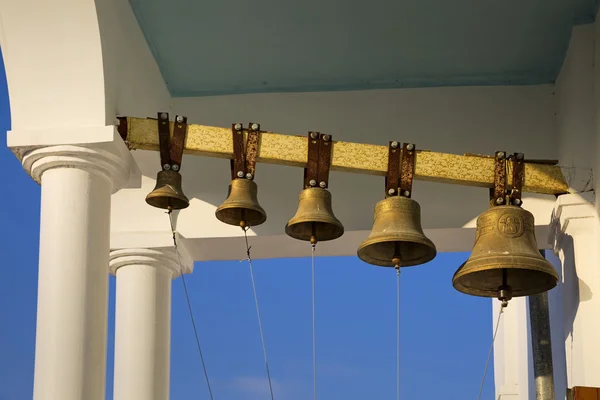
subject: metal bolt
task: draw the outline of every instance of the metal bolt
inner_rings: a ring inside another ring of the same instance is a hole
[[[240,123],[236,123],[234,127],[236,129],[234,130],[240,131],[242,129],[242,125]]]
[[[327,185],[325,181],[321,181],[320,184],[319,184],[321,188],[325,188]]]
[[[164,164],[163,167],[164,170],[170,170],[171,166],[168,164]]]
[[[166,120],[168,117],[167,113],[161,113],[161,119]]]
[[[388,190],[388,194],[391,195],[395,194],[395,189],[392,188]]]
[[[523,200],[516,198],[518,199],[514,199],[514,205],[518,205],[517,206],[521,205],[522,201]]]
[[[517,153],[517,159],[519,160],[523,160],[524,156],[523,153]]]
[[[326,141],[326,142],[330,140],[330,136],[326,134],[327,135],[323,135],[323,140]]]
[[[237,175],[239,178],[243,178],[244,176],[244,175],[243,171],[239,171],[238,170]]]
[[[414,149],[414,145],[412,144],[408,144],[407,146],[407,150],[412,151]]]
[[[171,167],[173,171],[177,171],[179,170],[179,166],[175,164],[173,165],[171,166],[173,167]]]
[[[503,152],[499,152],[498,151],[497,156],[499,159],[503,159],[505,157],[505,153]]]
[[[249,173],[246,174],[246,178],[248,179],[252,179],[253,177],[252,173],[247,172]]]
[[[312,187],[316,186],[316,182],[317,184],[316,180],[312,179],[314,180],[310,180],[309,183],[309,185]]]
[[[397,148],[398,146],[398,142],[394,141],[391,143],[391,147],[393,148]]]
[[[411,196],[410,195],[410,190],[409,192],[408,190],[404,192],[404,196],[407,197]]]
[[[498,204],[502,204],[504,203],[504,199],[500,197],[496,199],[496,203]]]
[[[183,116],[178,115],[176,116],[176,120],[178,123],[182,123],[184,120]]]
[[[254,131],[257,131],[259,128],[258,124],[254,123],[251,125],[251,129]]]
[[[318,134],[316,132],[312,132],[311,131],[310,136],[312,139],[316,139],[318,138]]]

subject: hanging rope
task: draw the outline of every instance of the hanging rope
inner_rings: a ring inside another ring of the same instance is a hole
[[[167,213],[169,217],[170,224],[173,237],[174,247],[177,255],[179,266],[181,276],[189,313],[193,329],[198,350],[202,365],[207,386],[211,400],[214,400],[212,391],[202,350],[197,329],[190,299],[185,279],[185,274],[183,273],[183,269],[181,257],[179,251],[177,242],[176,233],[172,216],[172,210],[169,210]]]
[[[488,356],[485,367],[483,377],[481,382],[478,400],[480,400],[482,395],[485,381],[492,353],[493,353],[494,345],[496,338],[501,318],[503,312],[505,307],[506,309],[507,304],[506,302],[502,302],[496,323],[495,329],[491,346],[489,351]]]
[[[400,400],[400,268],[396,268],[397,272],[397,400]]]
[[[252,260],[250,251],[251,247],[249,245],[247,233],[248,227],[243,227],[245,242],[246,245],[247,259],[249,266],[252,284],[257,315],[261,339],[263,350],[268,381],[270,392],[271,399],[274,400],[274,396],[268,360],[264,335],[259,306],[255,281],[252,264]]]
[[[313,399],[316,400],[317,396],[317,380],[316,357],[316,324],[315,301],[315,253],[316,243],[312,243],[311,246],[312,250],[311,255],[312,284],[312,328],[313,350]]]

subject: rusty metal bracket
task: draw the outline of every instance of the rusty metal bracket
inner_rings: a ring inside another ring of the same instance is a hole
[[[174,125],[173,137],[171,138],[170,147],[170,159],[171,169],[176,171],[180,170],[182,162],[183,152],[185,142],[187,127],[187,118],[183,116],[177,115]]]
[[[386,197],[398,195],[398,192],[400,184],[400,161],[401,151],[399,147],[399,143],[396,141],[390,141],[388,145],[388,170],[385,179],[386,193]]]
[[[513,162],[513,168],[512,189],[510,195],[510,201],[512,205],[518,206],[522,206],[522,190],[524,182],[524,153],[515,153],[511,158]]]
[[[252,180],[254,179],[256,167],[256,159],[258,154],[258,150],[260,135],[260,124],[249,122],[249,129],[246,146],[246,178]]]
[[[126,142],[127,141],[128,129],[127,117],[117,117],[119,124],[117,128],[117,130],[122,139]]]
[[[317,171],[317,179],[319,186],[324,189],[328,188],[330,166],[331,164],[331,142],[332,138],[331,135],[325,134],[321,134],[319,142],[319,150]]]
[[[158,112],[158,118],[157,120],[158,124],[159,140],[160,160],[163,170],[170,170],[170,154],[169,147],[170,137],[169,114],[165,112]]]
[[[318,183],[318,166],[320,142],[321,138],[321,133],[312,131],[308,133],[308,155],[307,166],[304,170],[304,188],[315,187]]]
[[[490,202],[492,206],[504,205],[506,200],[506,153],[503,151],[497,151],[495,154],[494,177],[494,188],[490,189]]]
[[[400,195],[409,198],[412,196],[412,188],[414,176],[415,166],[415,159],[416,149],[414,144],[410,143],[404,143],[402,151],[401,167],[400,184]]]
[[[231,161],[231,167],[232,179],[242,178],[246,178],[246,165],[244,143],[244,134],[243,125],[240,123],[233,123],[232,126],[233,155],[233,159]]]

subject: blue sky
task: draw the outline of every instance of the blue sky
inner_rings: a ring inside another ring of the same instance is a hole
[[[343,399],[347,400],[396,399],[396,276],[392,269],[369,266],[354,257],[321,257],[316,260],[318,368],[319,400]],[[491,300],[466,296],[455,291],[451,285],[452,274],[467,257],[468,253],[444,253],[426,265],[405,269],[401,276],[402,330],[401,334],[402,398],[410,400],[453,400],[476,399],[492,335]],[[39,186],[28,177],[17,160],[5,146],[0,146],[0,167],[3,172],[3,194],[0,198],[0,218],[3,236],[0,241],[3,269],[0,282],[0,400],[23,400],[31,398],[33,383],[39,226]],[[247,262],[196,262],[194,273],[186,279],[216,400],[267,400],[269,395],[248,267]],[[255,260],[254,267],[276,400],[306,400],[312,397],[311,275],[309,258],[293,259]],[[181,279],[173,281],[171,386],[171,400],[209,399],[187,309]],[[115,280],[111,276],[108,344],[107,399],[112,399],[112,378]],[[0,131],[10,130],[10,113],[4,70],[0,58]],[[489,369],[483,400],[493,400],[493,368]]]

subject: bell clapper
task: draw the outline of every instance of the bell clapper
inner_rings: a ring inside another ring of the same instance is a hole
[[[505,267],[502,271],[502,285],[498,289],[498,298],[502,303],[502,308],[506,308],[508,305],[508,301],[512,299],[512,288],[508,285],[507,280],[507,275],[508,271]]]

